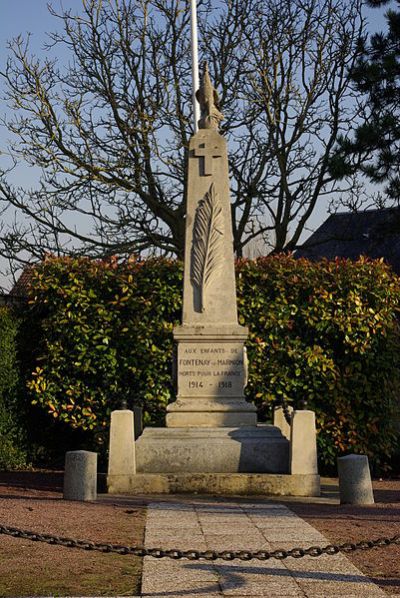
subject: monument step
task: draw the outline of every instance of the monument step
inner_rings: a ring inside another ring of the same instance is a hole
[[[248,496],[260,495],[269,496],[320,496],[320,479],[319,475],[240,473],[199,473],[139,473],[129,478],[129,483],[124,485],[119,491],[117,486],[113,486],[112,493],[117,494],[121,493],[137,495],[162,494],[182,494],[186,493],[212,495],[227,496],[239,495]]]
[[[187,429],[200,428],[214,429],[218,427],[234,429],[245,426],[255,430],[257,419],[257,415],[255,407],[242,399],[235,399],[235,398],[215,400],[215,397],[209,396],[205,396],[197,399],[180,397],[175,402],[170,404],[167,409],[166,424],[169,428]]]

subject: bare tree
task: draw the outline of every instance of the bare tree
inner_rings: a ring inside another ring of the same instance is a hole
[[[13,158],[11,169],[22,162],[40,168],[41,176],[35,189],[24,189],[10,184],[10,170],[0,172],[0,215],[3,209],[3,224],[0,230],[0,253],[7,258],[32,259],[47,253],[84,252],[96,255],[123,254],[153,251],[182,256],[184,240],[185,151],[191,134],[191,87],[188,8],[183,0],[85,0],[80,14],[49,8],[56,19],[61,19],[64,32],[51,34],[47,44],[48,58],[40,59],[30,54],[29,41],[19,37],[10,43],[11,54],[2,75],[12,116],[4,119],[14,141],[6,151]],[[359,40],[363,35],[362,0],[219,0],[199,0],[199,21],[202,57],[208,60],[226,118],[221,127],[229,142],[235,251],[242,256],[243,247],[256,237],[263,237],[271,251],[294,249],[318,201],[347,187],[332,180],[327,167],[336,138],[356,117],[359,110],[347,72],[357,58]],[[70,63],[61,64],[54,58],[60,45],[70,50]],[[11,222],[7,212],[17,214]]]

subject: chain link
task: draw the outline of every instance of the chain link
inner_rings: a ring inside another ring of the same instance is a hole
[[[290,412],[288,404],[286,400],[283,396],[279,399],[275,401],[274,402],[274,406],[283,408],[282,409],[285,420],[289,426],[291,425],[292,415],[291,410]]]
[[[322,555],[335,555],[340,552],[348,553],[360,550],[365,550],[393,545],[400,545],[400,535],[396,535],[390,538],[380,538],[372,540],[363,540],[356,543],[348,542],[336,545],[330,544],[323,547],[313,546],[306,548],[296,547],[288,550],[280,549],[269,552],[264,550],[256,551],[243,550],[239,551],[229,550],[219,551],[209,550],[205,551],[172,549],[166,550],[159,548],[146,548],[142,546],[126,546],[103,543],[97,543],[90,541],[67,538],[54,535],[39,533],[6,526],[0,525],[0,534],[28,540],[66,547],[106,553],[114,553],[122,555],[132,555],[141,557],[148,556],[155,558],[163,558],[213,561],[219,559],[228,561],[237,560],[247,561],[255,559],[262,561],[273,559],[282,560],[290,557],[298,559],[305,556],[318,557]]]
[[[288,407],[288,405],[285,399],[282,396],[282,399],[281,404],[285,420],[289,426],[291,425],[292,417],[292,415]]]

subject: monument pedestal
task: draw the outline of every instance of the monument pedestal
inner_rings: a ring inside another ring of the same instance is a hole
[[[137,472],[148,473],[185,473],[193,472],[238,473],[242,472],[253,473],[289,473],[289,442],[274,425],[259,425],[258,426],[218,427],[146,428],[136,443],[136,460]]]
[[[174,338],[177,344],[176,360],[177,400],[167,407],[166,424],[168,428],[205,427],[220,427],[257,426],[256,407],[245,400],[243,392],[246,381],[247,371],[244,343],[248,335],[247,328],[237,325],[210,325],[196,326],[184,325],[174,329]]]

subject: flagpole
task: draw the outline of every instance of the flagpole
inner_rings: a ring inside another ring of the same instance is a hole
[[[198,130],[198,122],[200,118],[200,107],[195,95],[197,90],[199,89],[199,78],[198,55],[198,41],[197,18],[197,0],[190,0],[191,12],[191,45],[192,67],[192,96],[193,108],[194,130],[195,134]]]

